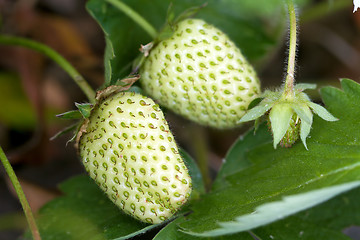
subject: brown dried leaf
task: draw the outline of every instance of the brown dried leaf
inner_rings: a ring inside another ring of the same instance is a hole
[[[104,89],[97,92],[96,95],[96,99],[98,102],[107,97],[111,95],[119,92],[128,90],[136,81],[140,79],[140,75],[136,75],[131,77],[123,79],[117,82],[117,85],[112,85]]]

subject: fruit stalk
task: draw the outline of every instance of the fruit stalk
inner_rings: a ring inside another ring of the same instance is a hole
[[[287,75],[285,81],[285,85],[283,94],[283,98],[286,99],[292,100],[294,97],[294,86],[295,64],[296,58],[297,36],[297,30],[296,15],[294,5],[292,0],[287,1],[289,17],[290,32],[289,51],[288,62],[287,71]]]
[[[20,46],[25,47],[43,54],[50,58],[57,63],[60,67],[66,71],[75,82],[81,89],[87,97],[90,102],[94,104],[95,98],[95,92],[78,71],[63,57],[58,53],[49,47],[45,45],[38,42],[32,40],[19,37],[9,36],[0,35],[0,44]]]
[[[195,154],[203,180],[205,185],[205,189],[208,190],[211,188],[211,178],[209,170],[209,158],[208,154],[209,150],[208,142],[207,141],[208,137],[204,128],[199,127],[195,125],[196,126],[193,125],[190,130],[193,134],[192,140],[194,148]]]
[[[41,240],[41,238],[33,215],[29,204],[23,191],[14,171],[4,152],[2,148],[0,146],[0,158],[3,165],[16,192],[23,209],[28,223],[34,240]]]
[[[115,7],[120,10],[135,22],[140,26],[150,35],[152,39],[155,39],[157,37],[158,33],[154,27],[145,19],[140,15],[124,3],[122,1],[116,0],[105,0],[109,3]]]
[[[281,89],[274,91],[266,90],[263,94],[263,98],[259,104],[251,109],[240,119],[239,123],[256,120],[255,126],[263,115],[267,115],[268,120],[270,123],[269,125],[273,135],[273,143],[274,149],[279,144],[284,147],[290,147],[300,138],[305,148],[308,149],[306,142],[306,139],[309,135],[313,121],[313,113],[317,114],[321,118],[326,121],[337,121],[338,119],[332,115],[321,105],[313,103],[310,98],[303,92],[308,89],[316,89],[316,84],[306,84],[302,83],[295,85],[294,78],[296,54],[297,33],[296,15],[293,0],[288,0],[287,3],[289,15],[290,34],[289,51],[287,73],[283,86]]]

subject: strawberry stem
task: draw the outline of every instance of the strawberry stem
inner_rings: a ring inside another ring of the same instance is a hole
[[[109,3],[115,7],[120,10],[135,22],[140,26],[154,39],[157,37],[158,33],[156,30],[149,22],[123,2],[119,0],[105,0]]]
[[[192,136],[192,141],[195,153],[195,157],[198,162],[199,168],[202,176],[206,191],[210,190],[211,184],[211,178],[209,170],[209,159],[208,152],[209,152],[207,139],[208,139],[206,132],[203,128],[196,126],[192,126],[190,132],[194,133]]]
[[[33,215],[29,204],[23,191],[14,171],[4,152],[2,148],[0,146],[0,158],[3,165],[5,169],[16,192],[22,206],[24,212],[31,231],[34,240],[41,240],[40,234],[36,224],[36,222]]]
[[[63,57],[53,49],[41,43],[28,39],[19,37],[0,35],[0,44],[8,45],[12,45],[25,47],[43,54],[50,58],[58,64],[63,69],[70,75],[75,82],[81,89],[87,97],[90,102],[93,103],[95,102],[95,92],[91,87],[76,69]]]
[[[283,96],[284,99],[293,99],[294,97],[294,84],[295,78],[294,80],[295,68],[296,56],[297,34],[297,30],[296,15],[294,5],[292,0],[288,0],[287,2],[289,15],[290,35],[289,48],[289,52],[287,70],[287,74],[286,76],[284,89]]]

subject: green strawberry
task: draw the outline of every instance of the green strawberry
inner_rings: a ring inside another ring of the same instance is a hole
[[[81,127],[78,139],[78,149],[85,168],[90,175],[113,202],[127,213],[142,221],[153,224],[159,223],[171,217],[189,198],[191,191],[191,179],[187,169],[180,155],[176,144],[162,112],[152,99],[131,92],[121,92],[109,96],[99,103],[92,111],[90,116]]]
[[[230,39],[220,30],[202,20],[196,19],[187,19],[176,25],[172,37],[162,41],[154,48],[150,52],[143,65],[140,72],[142,86],[146,93],[158,101],[162,105],[189,119],[204,125],[222,129],[235,127],[239,125],[238,121],[245,114],[250,102],[257,97],[260,92],[260,86],[259,81],[253,68],[246,60],[240,51]]]
[[[286,87],[273,91],[267,90],[263,93],[261,102],[256,106],[252,108],[241,118],[240,123],[255,120],[257,125],[260,118],[264,115],[268,115],[268,121],[273,137],[273,145],[275,149],[279,143],[284,147],[290,147],[300,138],[306,149],[307,149],[306,139],[310,132],[313,121],[313,113],[317,114],[318,116],[327,121],[335,121],[339,120],[329,113],[325,108],[320,105],[313,103],[304,91],[307,89],[315,89],[317,85],[311,84],[301,84],[294,85],[292,91],[288,91],[292,94],[287,95]]]

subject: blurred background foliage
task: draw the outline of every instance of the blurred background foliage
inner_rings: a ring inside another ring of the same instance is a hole
[[[56,119],[55,114],[74,109],[74,102],[83,102],[86,98],[63,70],[43,56],[25,49],[5,46],[0,46],[0,144],[7,153],[22,183],[30,204],[35,211],[45,203],[59,194],[56,188],[57,184],[71,176],[84,172],[72,145],[65,146],[66,138],[49,141],[50,137],[70,123]],[[105,82],[112,83],[129,73],[131,61],[136,58],[140,45],[150,42],[151,38],[138,26],[119,11],[109,7],[105,2],[96,0],[85,1],[65,0],[0,0],[0,33],[26,37],[42,42],[52,47],[72,63],[95,89]],[[339,87],[339,77],[347,77],[359,82],[360,68],[360,13],[352,14],[352,0],[298,0],[298,13],[300,21],[297,76],[297,81],[315,83],[319,86],[330,85]],[[280,86],[284,75],[287,43],[287,22],[282,0],[225,0],[221,1],[209,0],[207,5],[197,16],[217,26],[229,35],[242,50],[244,54],[255,67],[262,82],[263,88]],[[210,173],[214,176],[220,167],[224,155],[235,139],[247,129],[248,125],[234,131],[219,131],[201,127],[168,112],[167,117],[178,143],[197,159],[208,158]],[[8,224],[0,224],[0,239],[13,239],[21,233],[26,225],[21,220],[21,209],[11,188],[2,168],[0,168],[0,221]],[[163,26],[170,1],[123,0],[159,29]],[[174,12],[179,13],[186,8],[204,3],[205,1],[173,0]],[[112,75],[104,77],[104,51],[111,46],[115,57],[107,56],[105,61],[113,70]],[[316,101],[319,96],[315,90],[309,94]],[[106,44],[106,38],[111,40],[113,45]],[[198,144],[206,138],[205,144]],[[101,28],[107,33],[105,38]],[[195,131],[197,138],[192,136]]]

